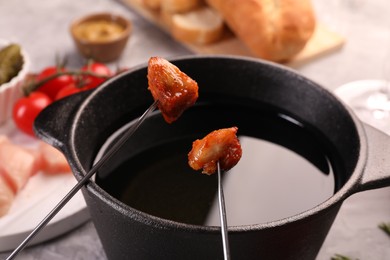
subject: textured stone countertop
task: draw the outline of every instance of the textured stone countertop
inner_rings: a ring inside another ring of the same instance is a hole
[[[173,57],[192,53],[171,39],[171,37],[117,1],[103,0],[85,0],[81,1],[71,0],[14,0],[10,1],[0,0],[0,38],[17,41],[22,44],[30,55],[32,72],[37,72],[44,67],[54,63],[56,53],[67,56],[71,67],[81,65],[83,60],[76,51],[69,33],[69,26],[72,20],[88,13],[99,11],[111,11],[125,15],[133,22],[134,30],[124,53],[118,62],[122,66],[130,67],[145,62],[151,56]],[[390,59],[390,6],[387,0],[374,0],[370,1],[356,0],[313,0],[318,18],[331,29],[345,36],[346,42],[343,48],[295,68],[298,72],[331,90],[347,82],[363,79],[382,79],[390,77],[390,71],[384,72],[384,62]],[[390,260],[390,238],[376,226],[382,222],[390,222],[390,188],[382,188],[353,195],[345,201],[317,258],[319,260],[327,260],[337,253],[349,256],[353,259],[368,260]],[[106,259],[105,255],[93,224],[89,221],[77,228],[49,241],[25,249],[17,259],[39,259],[43,260],[78,259]],[[3,252],[0,255],[1,259],[5,258],[8,254]]]

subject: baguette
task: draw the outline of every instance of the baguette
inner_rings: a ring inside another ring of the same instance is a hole
[[[157,10],[160,9],[161,5],[161,1],[163,0],[143,0],[143,4],[148,8],[153,10]]]
[[[203,0],[161,0],[161,9],[163,12],[176,13],[181,13],[190,11],[195,9],[203,4]]]
[[[224,22],[221,15],[215,10],[207,6],[202,7],[185,13],[177,13],[172,15],[170,20],[170,24],[172,36],[176,39],[180,41],[192,43],[197,44],[207,44],[218,41],[222,37],[224,30]]]
[[[310,0],[212,0],[206,0],[207,3],[218,11],[223,17],[227,25],[244,44],[257,56],[268,60],[281,62],[289,60],[302,50],[312,35],[315,29],[315,16]]]

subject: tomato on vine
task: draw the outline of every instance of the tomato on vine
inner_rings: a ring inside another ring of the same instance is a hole
[[[78,87],[74,84],[69,84],[69,85],[61,89],[57,94],[54,100],[56,101],[65,97],[68,96],[84,91],[89,89],[86,87]]]
[[[34,136],[33,125],[34,121],[39,113],[50,104],[53,102],[47,94],[41,92],[35,91],[30,94],[29,96],[20,98],[14,105],[13,110],[13,119],[16,125],[20,130],[29,135]]]
[[[110,69],[104,64],[96,62],[89,62],[88,64],[76,70],[68,70],[63,67],[49,66],[44,69],[35,77],[31,80],[27,80],[23,89],[25,97],[21,98],[14,104],[13,111],[13,119],[16,125],[21,131],[30,135],[34,136],[33,129],[33,122],[39,113],[52,102],[67,96],[83,91],[95,88],[113,75]]]
[[[94,74],[97,74],[101,76],[111,77],[112,73],[110,69],[104,64],[96,62],[90,62],[82,67],[80,71],[90,72]],[[90,75],[88,75],[83,77],[84,83],[87,88],[90,89],[94,88],[98,86],[106,80],[106,78]]]
[[[71,75],[64,74],[56,77],[42,84],[38,89],[41,92],[47,94],[53,101],[59,91],[63,88],[70,84],[75,83],[75,78]],[[60,72],[66,72],[66,68],[58,68],[55,66],[49,66],[42,70],[38,75],[36,79],[38,81],[44,80],[49,77],[54,75]]]

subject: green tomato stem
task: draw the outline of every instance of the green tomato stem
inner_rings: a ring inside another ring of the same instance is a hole
[[[100,74],[88,71],[67,71],[63,72],[57,72],[43,79],[38,81],[32,80],[28,80],[22,88],[22,89],[24,96],[29,96],[32,92],[36,91],[39,87],[51,80],[64,75],[69,75],[76,76],[76,78],[78,78],[82,76],[91,76],[106,79],[110,78],[110,76]],[[76,86],[80,88],[84,86],[82,84],[81,86],[77,84]]]

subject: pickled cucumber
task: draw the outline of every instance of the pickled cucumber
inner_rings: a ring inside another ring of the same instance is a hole
[[[9,81],[18,74],[18,72],[22,69],[23,63],[23,58],[21,54],[21,49],[19,45],[17,44],[11,44],[7,46],[0,50],[0,85]]]

